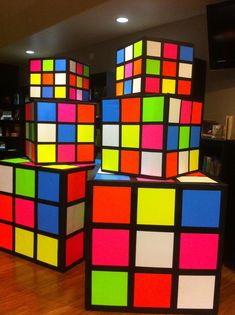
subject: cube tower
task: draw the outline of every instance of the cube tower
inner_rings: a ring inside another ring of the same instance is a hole
[[[26,154],[32,162],[39,163],[90,163],[94,162],[95,154],[95,104],[85,102],[59,101],[53,100],[49,101],[43,100],[36,100],[26,104]]]
[[[173,96],[159,94],[159,95],[132,97],[124,97],[102,100],[102,171],[120,172],[126,174],[141,175],[162,178],[168,178],[194,171],[198,169],[199,159],[200,132],[203,106],[202,102],[198,102]]]
[[[96,310],[153,313],[178,313],[216,314],[218,309],[219,289],[221,268],[225,191],[225,186],[199,173],[194,176],[183,176],[174,180],[150,180],[139,178],[133,178],[123,175],[112,175],[100,172],[89,185],[89,202],[86,221],[87,226],[86,247],[86,308]]]
[[[0,178],[5,180],[0,180],[0,248],[7,252],[30,260],[35,262],[60,271],[64,271],[78,263],[83,259],[84,255],[83,243],[84,237],[84,218],[87,170],[93,165],[81,166],[63,165],[37,166],[26,159],[16,158],[17,159],[2,160],[0,166]]]
[[[29,69],[30,91],[30,98],[59,99],[86,101],[90,100],[89,99],[89,66],[73,60],[65,58],[46,58],[42,59],[31,59],[29,62]]]
[[[116,96],[131,95],[154,93],[168,93],[181,96],[191,94],[193,70],[194,50],[193,46],[189,44],[161,39],[142,39],[129,45],[117,50],[116,57]]]

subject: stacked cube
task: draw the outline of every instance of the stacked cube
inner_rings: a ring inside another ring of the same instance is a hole
[[[60,271],[64,271],[81,261],[84,256],[83,240],[84,236],[84,214],[87,173],[93,166],[95,155],[94,141],[95,125],[95,104],[87,102],[89,98],[89,67],[78,62],[62,58],[58,59],[34,59],[29,62],[30,95],[31,101],[26,104],[26,155],[29,159],[19,158],[0,161],[0,248],[9,252]]]
[[[89,205],[87,205],[86,282],[86,307],[90,309],[112,311],[164,313],[183,313],[216,314],[218,307],[219,288],[221,267],[225,186],[198,172],[200,137],[203,107],[202,99],[192,99],[190,95],[192,91],[194,50],[192,45],[165,40],[143,39],[117,51],[116,66],[116,98],[102,100],[102,156],[101,169],[89,186]]]

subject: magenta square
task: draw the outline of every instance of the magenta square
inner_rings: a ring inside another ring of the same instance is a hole
[[[79,63],[77,63],[77,74],[82,75],[83,73],[83,65]]]
[[[34,228],[34,203],[33,201],[20,198],[15,198],[15,223],[20,225],[27,226],[27,227]]]
[[[131,61],[129,64],[128,62],[125,66],[125,78],[128,78],[132,76],[133,74],[133,64]]]
[[[180,123],[185,124],[189,124],[191,120],[192,101],[182,100],[181,109],[181,114]]]
[[[58,152],[58,162],[75,162],[75,145],[67,144],[63,144],[65,145],[58,145],[57,154]]]
[[[77,90],[77,95],[76,99],[78,100],[82,100],[83,95],[82,94],[82,90]]]
[[[166,58],[173,59],[177,59],[178,45],[169,43],[164,43],[164,48],[163,57]]]
[[[69,93],[70,99],[75,100],[76,100],[76,90],[74,88],[70,88],[69,91]]]
[[[159,93],[160,91],[160,79],[158,78],[146,77],[145,86],[145,92],[155,93]]]
[[[63,103],[59,103],[58,106],[58,121],[61,122],[76,122],[76,104]]]
[[[205,270],[211,269],[215,270],[217,268],[218,252],[218,248],[219,234],[212,234],[190,233],[182,233],[180,239],[180,253],[179,268],[182,269],[207,269]]]
[[[93,229],[92,234],[92,265],[117,266],[128,266],[129,262],[129,230],[113,229]]]
[[[30,60],[30,72],[40,72],[41,70],[41,60]]]
[[[162,149],[163,145],[163,126],[161,125],[143,125],[142,128],[142,148],[145,149]]]

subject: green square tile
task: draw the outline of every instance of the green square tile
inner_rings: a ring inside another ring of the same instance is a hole
[[[190,129],[190,127],[186,126],[182,126],[184,127],[180,127],[179,144],[179,149],[185,149],[189,148]]]
[[[46,60],[43,60],[43,71],[54,71],[54,60],[50,59]]]
[[[134,58],[136,58],[142,56],[142,52],[143,42],[142,40],[140,41],[139,41],[135,43],[134,44]]]
[[[92,271],[92,275],[91,286],[92,286],[91,293],[91,305],[123,306],[127,306],[128,298],[128,272],[108,271]]]
[[[161,122],[163,121],[164,113],[164,96],[159,96],[161,97],[144,97],[143,100],[143,111],[142,118],[143,122]]]
[[[89,77],[89,67],[85,65],[83,67],[83,75],[87,77]]]
[[[35,171],[26,169],[16,168],[16,174],[15,183],[16,187],[15,188],[16,194],[25,196],[30,197],[35,197]]]
[[[146,74],[156,75],[160,75],[160,60],[148,59],[146,61]]]
[[[27,139],[29,139],[29,123],[26,123],[25,126],[25,134]]]
[[[5,159],[1,161],[9,163],[18,164],[23,163],[30,162],[30,160],[25,158],[14,158],[10,159]]]

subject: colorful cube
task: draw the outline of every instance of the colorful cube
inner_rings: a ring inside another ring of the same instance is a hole
[[[87,231],[85,246],[86,258],[86,308],[99,311],[116,311],[166,314],[181,313],[217,314],[222,257],[222,251],[225,199],[226,186],[198,172],[188,176],[183,176],[176,179],[162,180],[150,180],[142,178],[111,174],[100,171],[89,184],[86,223]]]
[[[95,103],[79,102],[63,102],[39,100],[26,104],[26,156],[30,158],[30,160],[38,164],[43,163],[93,163],[95,156]]]
[[[116,96],[146,94],[152,93],[156,94],[167,93],[173,94],[178,96],[191,94],[193,70],[194,52],[194,47],[190,44],[167,40],[149,39],[142,39],[116,51]]]
[[[148,176],[162,178],[170,178],[182,174],[198,170],[200,137],[203,105],[201,102],[175,97],[168,95],[153,95],[155,96],[132,97],[124,97],[102,100],[102,170],[107,171],[128,174]]]
[[[7,252],[60,271],[65,271],[81,261],[84,256],[83,242],[84,238],[84,223],[85,203],[87,171],[93,168],[93,164],[80,166],[70,165],[61,165],[37,166],[26,159],[22,158],[0,160],[0,249],[7,251]]]
[[[47,58],[42,59],[33,59],[29,60],[29,71],[30,97],[34,99],[36,98],[51,99],[76,100],[83,101],[89,101],[89,73],[90,71],[88,66],[77,61],[65,58]]]

